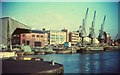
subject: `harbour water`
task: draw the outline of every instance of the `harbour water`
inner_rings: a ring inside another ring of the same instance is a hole
[[[119,72],[119,63],[118,63],[120,55],[118,55],[120,52],[120,51],[101,51],[103,52],[88,53],[80,54],[82,53],[68,54],[55,54],[39,55],[34,55],[35,58],[36,57],[40,57],[44,59],[45,61],[49,61],[54,60],[56,62],[64,65],[64,73],[114,73]],[[30,56],[25,56],[28,57],[33,57],[34,56],[29,55]]]

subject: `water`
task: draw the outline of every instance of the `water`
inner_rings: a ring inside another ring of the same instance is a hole
[[[119,64],[118,66],[118,62],[119,60],[118,59],[120,56],[117,54],[120,53],[120,51],[108,51],[106,52],[102,52],[92,53],[82,54],[78,53],[74,54],[56,54],[40,55],[34,55],[35,57],[39,57],[44,58],[45,61],[49,61],[54,60],[56,62],[64,65],[64,73],[113,73],[118,72],[119,69],[118,68]]]

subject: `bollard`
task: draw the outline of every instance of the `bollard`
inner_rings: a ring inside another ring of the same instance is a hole
[[[52,65],[56,65],[55,64],[53,60],[51,61]]]

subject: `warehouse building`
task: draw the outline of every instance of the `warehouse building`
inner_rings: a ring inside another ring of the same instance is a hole
[[[31,29],[31,28],[20,22],[16,20],[9,17],[2,17],[4,18],[0,18],[0,29],[1,27],[0,32],[0,37],[1,41],[0,39],[0,45],[1,47],[6,46],[6,49],[12,49],[13,39],[13,35],[18,35],[24,33],[30,33]]]
[[[43,47],[48,44],[48,34],[43,32],[44,31],[38,30],[32,30],[32,32],[30,33],[23,34],[25,33],[21,34],[21,37],[20,42],[21,40],[20,44],[23,45],[21,44],[28,45],[29,45],[33,47]]]

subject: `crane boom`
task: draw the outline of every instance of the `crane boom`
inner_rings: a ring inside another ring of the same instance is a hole
[[[94,15],[93,19],[92,23],[93,21],[92,25],[93,29],[94,27],[96,15],[96,11],[94,11]]]
[[[84,43],[83,41],[85,36],[86,38],[86,27],[85,29],[86,25],[87,17],[89,8],[88,7],[85,15],[85,18],[83,19],[82,24],[79,28],[79,35],[82,39],[82,45],[83,47]]]
[[[103,20],[103,24],[102,22],[100,32],[98,38],[98,39],[101,44],[102,42],[102,46],[104,42],[105,44],[105,38],[106,38],[104,30],[105,18],[106,20],[106,15],[105,15]]]
[[[84,20],[83,28],[85,28],[87,19],[88,13],[89,8],[87,8],[86,13]]]
[[[96,14],[96,11],[94,11],[94,14],[92,24],[90,28],[90,30],[89,37],[90,37],[92,41],[91,41],[93,44],[93,39],[95,36],[94,27]]]
[[[106,15],[105,14],[103,21],[103,23],[101,25],[101,31],[105,30],[104,29],[105,19],[106,19]]]
[[[87,8],[86,14],[85,17],[85,21],[87,18],[89,8]]]

